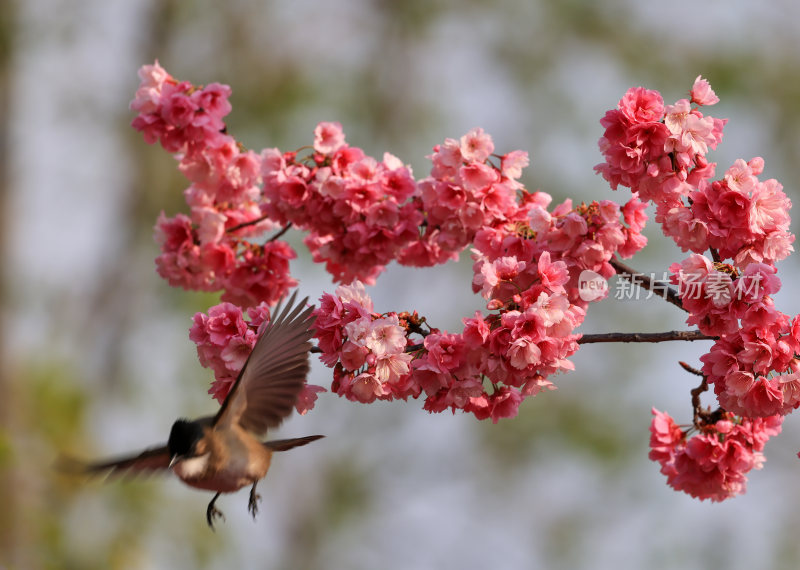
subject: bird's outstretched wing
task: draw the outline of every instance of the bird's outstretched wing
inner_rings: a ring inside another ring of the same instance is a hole
[[[56,462],[56,469],[70,473],[88,475],[99,475],[106,474],[110,477],[145,475],[167,470],[170,462],[170,456],[167,445],[149,448],[138,454],[134,455],[90,463],[86,463],[72,458],[60,457]]]
[[[263,331],[232,388],[213,421],[213,425],[229,426],[236,423],[257,436],[262,437],[268,429],[278,426],[291,411],[304,384],[310,368],[309,360],[310,340],[313,334],[313,306],[307,307],[307,297],[295,305],[296,292],[282,309],[275,308],[274,315]]]

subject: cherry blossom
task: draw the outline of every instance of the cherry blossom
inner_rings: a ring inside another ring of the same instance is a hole
[[[197,312],[193,319],[193,324],[189,331],[189,338],[196,344],[199,361],[203,367],[211,368],[216,377],[209,390],[210,394],[222,404],[244,365],[258,338],[258,332],[262,326],[270,321],[270,310],[265,302],[247,309],[247,315],[250,320],[245,320],[241,307],[229,302],[223,302],[210,308],[207,313]],[[303,414],[313,407],[318,392],[327,391],[324,387],[306,384],[296,403],[296,407],[299,413]]]
[[[568,198],[556,204],[547,192],[528,190],[521,179],[531,160],[524,150],[497,151],[492,136],[479,127],[433,146],[428,174],[417,179],[409,166],[390,152],[375,158],[347,141],[342,124],[331,120],[318,123],[307,145],[295,151],[246,149],[227,129],[224,119],[231,112],[230,87],[214,83],[199,87],[174,78],[156,62],[139,69],[140,84],[131,103],[134,128],[172,154],[186,181],[186,211],[159,215],[155,226],[156,270],[171,286],[220,293],[220,303],[194,316],[190,334],[202,365],[215,373],[209,394],[223,402],[278,300],[299,283],[289,271],[297,252],[281,237],[290,227],[302,232],[312,261],[323,264],[337,286],[335,293],[323,293],[315,310],[315,351],[332,372],[331,392],[354,402],[419,399],[428,412],[460,411],[495,422],[516,416],[524,400],[555,388],[556,374],[574,369],[570,359],[587,337],[578,332],[591,306],[605,295],[582,299],[579,278],[585,270],[604,278],[634,276],[621,262],[645,247],[646,208],[652,202],[659,230],[689,256],[670,264],[671,302],[687,312],[686,323],[710,344],[700,370],[681,364],[703,380],[691,393],[692,423],[681,427],[668,414],[652,409],[650,452],[670,486],[702,500],[721,501],[745,492],[748,473],[763,466],[765,441],[780,432],[783,418],[800,405],[800,319],[780,312],[773,297],[781,287],[776,265],[794,250],[789,215],[791,203],[778,180],[764,177],[764,159],[737,159],[720,177],[708,156],[721,142],[726,121],[704,113],[720,100],[707,80],[698,75],[686,96],[669,105],[657,90],[631,87],[600,121],[604,131],[598,143],[604,160],[594,168],[614,190],[627,186],[632,194],[621,204],[605,199],[576,203]],[[485,309],[463,319],[461,331],[441,330],[412,310],[377,312],[367,291],[391,262],[423,268],[457,259],[467,249],[472,261],[471,288],[484,299]],[[299,414],[308,413],[325,387],[306,384],[295,405]],[[700,408],[699,394],[713,387],[717,410]]]
[[[782,416],[772,416],[764,418],[742,418],[726,413],[713,423],[701,424],[697,432],[681,429],[669,415],[652,408],[653,418],[651,423],[650,458],[661,465],[661,471],[667,478],[667,483],[675,489],[702,500],[709,499],[713,502],[721,501],[745,492],[748,472],[754,469],[761,469],[765,460],[762,452],[767,439],[781,432]]]

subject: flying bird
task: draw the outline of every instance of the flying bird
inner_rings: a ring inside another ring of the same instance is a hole
[[[231,493],[251,484],[248,508],[254,519],[257,513],[260,496],[256,492],[257,483],[266,476],[273,452],[286,450],[307,444],[325,436],[317,435],[282,440],[262,441],[268,429],[277,427],[292,411],[310,368],[309,354],[313,332],[313,306],[307,307],[307,297],[294,306],[296,292],[281,311],[276,307],[273,318],[267,323],[232,387],[216,415],[191,420],[178,418],[172,426],[167,444],[149,448],[135,455],[86,464],[75,460],[62,460],[60,466],[74,472],[127,476],[171,470],[187,485],[216,493],[207,508],[206,517],[209,526],[213,529],[215,517],[225,517],[214,505],[221,493]]]

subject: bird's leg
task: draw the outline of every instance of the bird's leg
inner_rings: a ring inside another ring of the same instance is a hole
[[[214,518],[220,517],[225,520],[223,513],[214,506],[217,499],[221,494],[219,491],[213,498],[210,502],[207,508],[207,521],[209,526],[212,530],[214,529],[213,522]]]
[[[262,497],[256,493],[257,480],[253,485],[251,489],[248,508],[254,519],[255,519],[258,509],[258,502]]]

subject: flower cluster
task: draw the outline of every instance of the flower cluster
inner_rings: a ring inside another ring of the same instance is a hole
[[[606,129],[599,145],[606,161],[595,168],[613,187],[624,185],[656,205],[656,220],[682,250],[695,252],[670,268],[672,283],[678,285],[683,308],[689,313],[687,323],[717,339],[709,352],[701,357],[704,385],[712,384],[725,419],[702,424],[702,433],[688,440],[667,415],[655,413],[651,458],[659,460],[671,486],[696,496],[721,500],[744,490],[744,473],[762,462],[760,451],[768,436],[778,432],[779,418],[800,406],[798,323],[776,309],[772,297],[781,286],[774,264],[790,254],[794,237],[789,231],[791,203],[776,180],[758,180],[764,168],[764,159],[736,160],[720,180],[712,181],[716,165],[707,161],[706,154],[720,142],[725,121],[703,115],[698,107],[719,102],[708,82],[698,76],[688,98],[666,107],[659,93],[641,88],[629,90],[614,110],[608,111],[601,122]],[[741,417],[732,425],[732,413]],[[708,251],[712,259],[701,254]]]
[[[223,300],[251,307],[263,301],[274,303],[297,283],[289,275],[289,260],[297,255],[285,242],[271,241],[259,246],[246,238],[260,235],[274,226],[262,214],[259,204],[261,200],[260,158],[255,152],[242,150],[231,136],[224,133],[223,117],[230,112],[230,87],[214,84],[201,88],[173,79],[157,62],[140,69],[141,84],[130,107],[140,114],[131,123],[151,143],[159,141],[166,150],[175,153],[181,171],[191,183],[184,193],[191,215],[178,214],[170,219],[161,213],[155,228],[155,237],[162,253],[156,259],[157,272],[173,286],[208,291],[223,290]]]
[[[373,312],[373,304],[361,282],[356,281],[349,285],[336,288],[336,295],[324,294],[316,311],[315,334],[322,354],[320,358],[327,366],[335,368],[332,391],[351,400],[366,403],[379,399],[385,400],[418,396],[419,391],[410,381],[410,363],[412,356],[405,352],[408,342],[406,331],[396,313],[381,315]]]
[[[743,269],[752,263],[772,264],[788,256],[793,250],[794,237],[789,231],[790,220],[788,214],[791,203],[776,180],[759,181],[757,175],[763,171],[763,159],[755,158],[747,162],[739,158],[726,172],[722,180],[713,181],[698,179],[695,187],[685,182],[675,185],[676,195],[657,203],[656,220],[660,223],[665,234],[670,237],[685,251],[701,252],[710,249],[716,251],[721,259],[731,258],[736,266]]]
[[[132,124],[150,144],[157,142],[174,155],[190,186],[184,192],[189,211],[157,218],[154,237],[161,249],[155,268],[173,287],[222,292],[222,303],[196,315],[190,333],[202,365],[213,370],[216,378],[209,392],[223,402],[255,344],[259,328],[269,320],[269,307],[297,283],[288,273],[295,251],[278,237],[291,225],[308,233],[303,242],[340,285],[334,294],[324,293],[315,312],[315,333],[322,362],[333,369],[332,392],[356,402],[424,398],[424,409],[433,412],[458,409],[492,421],[515,416],[523,399],[554,387],[549,376],[574,368],[570,360],[582,336],[575,332],[595,297],[583,298],[579,280],[584,270],[610,279],[621,257],[628,258],[644,247],[645,207],[652,201],[661,231],[690,256],[669,269],[689,325],[715,340],[711,350],[701,358],[703,382],[693,393],[694,422],[684,430],[668,415],[653,409],[650,458],[658,462],[670,486],[698,498],[720,501],[745,491],[748,471],[762,467],[765,441],[780,432],[783,416],[800,406],[800,316],[791,318],[776,309],[772,296],[781,288],[774,264],[793,252],[788,199],[778,181],[758,179],[765,167],[763,159],[737,160],[719,180],[714,180],[716,165],[706,157],[721,141],[726,120],[704,115],[700,108],[719,102],[708,82],[698,75],[687,97],[667,106],[657,91],[633,88],[600,120],[605,130],[599,144],[605,161],[594,168],[612,187],[627,186],[633,195],[623,206],[607,200],[576,204],[568,199],[552,208],[549,194],[529,191],[519,182],[529,156],[520,150],[497,155],[492,138],[479,127],[433,147],[430,175],[417,182],[409,166],[388,152],[379,160],[348,144],[340,123],[322,122],[315,128],[313,144],[294,152],[247,150],[228,133],[223,120],[230,111],[230,87],[217,84],[198,87],[175,79],[156,63],[140,69],[141,84],[130,107],[138,113]],[[472,290],[485,298],[487,311],[464,319],[461,333],[434,329],[416,313],[376,313],[362,283],[373,284],[390,261],[421,268],[452,260],[472,246]],[[312,408],[322,386],[307,385],[295,404],[301,414]],[[713,412],[699,409],[699,393],[713,386],[720,408]]]
[[[617,109],[609,110],[600,122],[606,130],[598,143],[606,161],[594,167],[615,189],[620,185],[627,186],[644,200],[658,202],[679,196],[683,181],[690,184],[713,175],[714,165],[707,162],[706,155],[709,149],[714,149],[721,140],[725,120],[704,116],[698,106],[711,105],[719,101],[704,79],[698,76],[691,92],[691,101],[683,98],[670,107],[665,105],[660,93],[640,87],[630,89],[619,102]]]
[[[352,400],[368,403],[377,399],[385,400],[415,398],[425,394],[425,409],[432,412],[460,409],[473,413],[480,419],[514,417],[523,398],[551,385],[536,369],[571,367],[564,358],[576,349],[574,334],[566,340],[572,344],[559,353],[555,342],[548,344],[546,334],[560,335],[556,325],[571,318],[558,304],[549,308],[545,294],[526,311],[507,311],[484,318],[478,312],[474,319],[466,319],[463,334],[452,334],[434,329],[425,332],[413,315],[392,313],[380,314],[373,312],[372,302],[359,281],[336,289],[336,295],[324,294],[316,313],[315,329],[322,361],[334,369],[333,391]],[[411,339],[414,332],[425,338],[421,344]],[[542,349],[535,344],[539,339]],[[562,328],[571,330],[571,324]]]
[[[192,326],[189,331],[189,337],[197,346],[197,353],[201,365],[214,371],[215,379],[209,391],[220,403],[224,401],[246,362],[258,338],[258,332],[270,319],[270,310],[265,302],[247,310],[248,321],[245,321],[243,311],[233,303],[224,302],[210,308],[207,314],[199,312],[195,314]],[[306,384],[296,403],[297,411],[302,414],[313,407],[316,397],[316,393],[325,389],[319,386]]]
[[[712,181],[716,165],[707,161],[706,156],[721,140],[726,121],[703,115],[698,106],[715,104],[718,99],[705,80],[698,76],[691,91],[691,100],[683,99],[671,106],[665,106],[660,93],[642,88],[629,89],[616,108],[607,112],[601,123],[606,129],[599,143],[606,161],[594,167],[615,189],[620,185],[627,186],[642,199],[652,201],[656,206],[656,220],[662,227],[663,232],[685,251],[703,252],[709,249],[716,251],[721,259],[730,259],[741,270],[751,263],[772,264],[786,257],[793,249],[794,235],[790,235],[788,209],[792,206],[777,180],[758,181],[765,165],[763,159],[736,160],[721,180]]]
[[[196,88],[188,82],[178,82],[156,62],[152,65],[144,65],[138,72],[141,83],[129,108],[140,114],[132,121],[132,126],[138,131],[142,132],[147,143],[152,144],[158,141],[169,152],[176,153],[186,151],[189,146],[198,145],[203,146],[205,140],[216,136],[224,127],[223,118],[232,110],[228,99],[232,90],[227,86],[214,83],[200,89]]]
[[[434,331],[424,339],[424,349],[413,363],[416,377],[428,397],[424,407],[430,411],[461,408],[481,419],[491,418],[495,422],[504,417],[514,417],[523,398],[535,395],[545,388],[554,388],[547,376],[575,368],[568,359],[578,348],[577,340],[581,337],[573,331],[583,322],[585,311],[569,301],[565,287],[570,277],[564,261],[551,262],[550,253],[546,252],[535,262],[526,263],[505,256],[493,263],[483,262],[483,295],[490,300],[488,307],[497,311],[486,315],[476,312],[473,318],[463,318],[464,329],[461,334]],[[525,287],[515,290],[517,283],[524,283]]]
[[[661,464],[661,472],[665,475],[670,486],[702,500],[721,501],[745,492],[748,472],[753,469],[760,469],[765,461],[762,451],[767,440],[781,431],[783,416],[771,416],[763,418],[737,418],[728,412],[712,424],[700,424],[699,433],[690,435],[691,430],[682,430],[669,415],[654,408],[650,429],[651,433],[649,458]]]
[[[289,261],[297,255],[286,242],[278,241],[269,241],[261,245],[251,243],[226,234],[218,242],[204,243],[199,236],[201,229],[187,216],[180,213],[169,219],[162,213],[158,219],[155,230],[155,238],[162,252],[156,259],[157,272],[172,285],[194,290],[213,291],[223,289],[222,299],[244,306],[252,306],[263,301],[275,302],[297,283],[289,274]]]
[[[223,290],[223,301],[256,309],[273,302],[295,283],[288,273],[288,262],[296,254],[286,243],[272,239],[259,246],[247,240],[274,227],[292,225],[309,233],[305,240],[314,260],[323,263],[336,280],[372,283],[390,260],[422,267],[453,259],[471,243],[475,243],[473,288],[483,292],[493,313],[464,320],[465,332],[457,335],[433,329],[416,342],[409,340],[408,315],[376,314],[361,300],[369,298],[346,287],[323,299],[316,323],[325,362],[335,367],[333,391],[359,401],[427,396],[426,409],[462,408],[484,419],[514,416],[521,399],[551,385],[546,376],[572,367],[567,359],[577,348],[575,329],[583,320],[587,303],[579,299],[575,287],[579,270],[593,269],[608,277],[614,272],[608,262],[614,254],[631,255],[643,246],[644,205],[634,198],[623,209],[608,200],[575,207],[568,201],[548,213],[549,195],[528,192],[518,180],[528,162],[527,152],[513,151],[497,157],[491,137],[478,128],[433,148],[431,175],[417,184],[409,168],[388,152],[380,162],[347,143],[340,124],[328,122],[317,125],[311,150],[306,156],[271,148],[258,154],[244,149],[224,130],[223,117],[230,111],[228,87],[213,85],[200,88],[174,80],[156,63],[141,70],[142,84],[131,107],[140,113],[133,123],[149,143],[158,141],[179,160],[179,168],[192,184],[184,193],[191,212],[169,218],[162,214],[156,226],[156,239],[163,251],[156,261],[158,271],[173,285],[202,290]],[[212,391],[221,398],[238,369],[232,355],[243,355],[252,344],[250,327],[212,342],[202,335],[202,322],[192,330],[203,364],[214,368],[217,380]],[[224,303],[209,313],[231,315],[238,307]],[[446,363],[445,350],[463,355],[463,361]],[[232,319],[237,331],[244,325]]]
[[[461,409],[481,419],[514,417],[522,400],[552,386],[548,376],[574,368],[568,359],[577,349],[580,335],[573,332],[583,321],[588,303],[579,298],[576,279],[583,268],[613,275],[609,260],[616,253],[631,254],[645,244],[640,232],[644,224],[643,204],[634,198],[623,208],[607,200],[573,208],[570,200],[548,212],[550,197],[542,192],[530,193],[519,187],[520,201],[506,207],[507,216],[488,216],[473,235],[473,290],[487,298],[490,313],[463,319],[464,329],[460,334],[432,329],[424,333],[409,322],[409,315],[376,314],[360,283],[338,289],[335,295],[324,294],[317,315],[316,328],[323,362],[334,368],[334,391],[358,402],[425,396],[424,409],[433,412]],[[484,159],[491,140],[480,131],[472,131],[459,142],[459,154],[473,148],[485,148],[478,158]],[[376,365],[388,357],[393,375],[381,374]],[[392,338],[391,345],[376,344],[376,327],[382,339]],[[424,251],[445,251],[443,244],[433,247],[430,240]],[[421,343],[408,337],[414,332],[425,337]],[[457,239],[446,247],[464,247]],[[462,201],[462,212],[473,208]],[[401,351],[413,352],[413,360]]]
[[[771,295],[779,291],[781,283],[773,266],[760,263],[751,263],[741,273],[732,265],[716,263],[702,255],[693,254],[680,263],[670,265],[671,282],[679,286],[678,292],[682,300],[683,308],[689,312],[688,324],[697,326],[700,331],[711,336],[734,333],[742,328],[757,328],[763,326],[767,314],[775,311]]]
[[[763,171],[764,161],[760,158],[755,158],[747,162],[739,158],[726,172],[722,180],[712,182],[700,181],[697,189],[689,194],[691,206],[673,205],[664,215],[664,223],[669,226],[675,224],[671,234],[684,251],[700,247],[704,250],[711,248],[717,251],[721,259],[731,258],[737,267],[745,268],[752,263],[772,264],[787,257],[793,249],[794,236],[789,232],[791,203],[776,180],[759,181],[758,176]],[[685,232],[686,209],[690,210],[693,220],[691,232]]]
[[[797,317],[791,320],[781,313],[777,313],[768,326],[747,328],[723,336],[715,342],[710,352],[700,357],[704,364],[702,370],[709,383],[713,385],[720,405],[726,410],[747,417],[766,417],[777,414],[785,415],[800,406],[800,386],[799,365],[796,356],[800,351],[800,322]]]
[[[609,262],[615,254],[628,258],[646,244],[646,239],[641,233],[646,221],[645,204],[634,197],[622,208],[612,201],[598,201],[574,207],[570,199],[555,207],[551,212],[546,209],[552,198],[544,192],[523,195],[524,202],[519,209],[527,215],[524,222],[507,223],[480,229],[475,236],[473,254],[473,291],[482,293],[485,298],[506,302],[512,293],[526,291],[534,281],[537,266],[533,262],[545,253],[549,254],[549,259],[563,261],[569,278],[564,285],[569,302],[585,309],[588,303],[580,298],[578,282],[581,271],[590,269],[608,279],[616,273]]]
[[[300,159],[296,152],[281,153],[278,149],[267,149],[262,154],[261,172],[264,182],[264,213],[281,225],[289,223],[308,232],[305,242],[315,262],[325,262],[327,271],[338,281],[347,283],[356,278],[372,284],[388,263],[394,259],[405,245],[417,237],[423,217],[415,204],[407,200],[418,191],[410,168],[387,152],[381,162],[366,155],[361,149],[347,145],[340,123],[323,122],[316,127],[312,156]]]
[[[431,175],[419,182],[420,194],[415,200],[418,208],[425,214],[423,232],[398,256],[401,264],[413,266],[430,266],[459,258],[458,254],[472,242],[480,229],[503,223],[525,220],[525,212],[517,205],[517,190],[524,190],[518,179],[529,162],[527,153],[517,150],[501,156],[499,166],[490,162],[495,147],[491,137],[480,128],[474,128],[457,140],[449,138],[442,144],[433,147]]]

